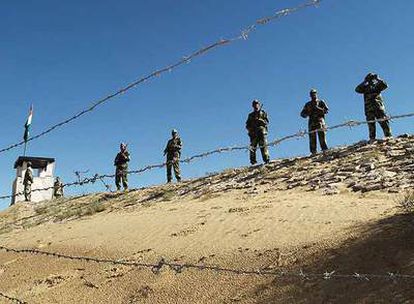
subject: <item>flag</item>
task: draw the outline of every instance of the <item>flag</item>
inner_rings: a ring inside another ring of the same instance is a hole
[[[24,137],[23,137],[25,142],[27,142],[29,138],[29,133],[32,121],[33,111],[33,105],[31,105],[30,109],[29,114],[24,127],[25,127]]]

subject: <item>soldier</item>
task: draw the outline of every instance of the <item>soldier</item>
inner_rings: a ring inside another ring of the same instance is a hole
[[[357,86],[355,90],[356,92],[364,95],[364,106],[366,118],[367,121],[372,121],[378,119],[387,119],[387,115],[385,110],[385,106],[381,94],[381,92],[388,88],[387,83],[383,80],[379,78],[377,74],[369,73],[365,78],[363,82]],[[385,120],[379,122],[379,123],[383,130],[385,137],[392,137],[389,121]],[[368,123],[369,137],[371,142],[375,140],[376,136],[376,127],[375,122],[370,122],[372,123]]]
[[[182,142],[178,134],[177,130],[173,129],[171,133],[172,137],[168,142],[164,151],[164,156],[166,155],[167,159],[166,163],[167,167],[167,181],[169,184],[172,180],[172,167],[174,170],[174,172],[177,182],[181,181],[180,169],[179,164],[182,146]]]
[[[309,117],[308,123],[309,139],[310,151],[312,155],[317,154],[317,135],[318,135],[320,147],[321,147],[322,151],[326,151],[328,149],[326,141],[325,122],[325,116],[328,112],[328,108],[326,104],[323,100],[318,99],[317,91],[313,88],[310,92],[311,101],[307,102],[301,112],[301,117],[305,118]]]
[[[121,181],[125,192],[127,189],[128,191],[128,163],[130,160],[130,156],[128,151],[127,150],[127,145],[121,142],[120,147],[120,151],[117,155],[114,161],[114,166],[116,166],[116,170],[115,183],[118,191],[120,191],[121,187]]]
[[[263,161],[267,164],[270,160],[270,158],[267,146],[267,141],[266,137],[268,132],[268,128],[269,120],[266,112],[262,109],[259,101],[254,99],[252,103],[253,111],[248,116],[246,123],[246,128],[248,132],[250,139],[250,161],[251,165],[255,165],[257,163],[256,158],[256,151],[258,145],[261,151]]]
[[[25,201],[31,201],[31,186],[33,182],[33,177],[32,166],[31,162],[27,162],[27,167],[23,181]]]
[[[63,189],[64,186],[59,177],[56,177],[56,179],[54,185],[54,194],[53,192],[54,197],[58,199],[59,198],[63,197],[64,194]]]

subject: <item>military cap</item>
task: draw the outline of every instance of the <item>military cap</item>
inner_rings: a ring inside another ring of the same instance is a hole
[[[367,74],[365,78],[366,80],[370,80],[376,78],[377,76],[377,74],[371,72]]]
[[[312,88],[310,91],[310,94],[317,94],[318,93],[316,89]]]
[[[27,161],[27,167],[31,167],[32,165],[33,164],[29,161],[28,163]]]
[[[178,134],[178,131],[176,129],[172,129],[171,133],[174,134]]]
[[[260,101],[256,99],[252,101],[252,105],[259,104],[260,104]]]

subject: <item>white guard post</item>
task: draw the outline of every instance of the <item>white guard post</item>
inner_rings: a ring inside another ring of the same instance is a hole
[[[16,170],[16,178],[13,184],[13,197],[11,203],[12,206],[14,203],[26,200],[23,194],[15,196],[18,193],[24,193],[24,188],[23,181],[27,167],[28,162],[32,162],[33,180],[31,198],[31,202],[35,203],[46,200],[51,200],[53,197],[54,173],[55,163],[55,159],[51,158],[37,157],[21,156],[15,161],[14,167]],[[49,190],[33,191],[36,189],[42,189],[44,188],[50,188]]]

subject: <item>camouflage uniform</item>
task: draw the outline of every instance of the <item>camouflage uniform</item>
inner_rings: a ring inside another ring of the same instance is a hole
[[[323,152],[328,149],[326,141],[326,133],[324,129],[326,127],[325,122],[325,116],[328,112],[328,108],[325,102],[321,100],[317,99],[315,101],[311,101],[307,102],[302,110],[300,115],[304,118],[309,117],[308,126],[308,131],[313,133],[309,133],[309,140],[310,152],[314,155],[317,151],[317,137],[318,135],[320,145]]]
[[[55,198],[59,198],[63,197],[64,194],[63,189],[63,184],[58,177],[56,180],[54,184],[54,191],[53,195]]]
[[[128,189],[128,163],[130,160],[129,152],[125,150],[118,153],[114,161],[114,165],[116,166],[116,171],[115,182],[118,192],[121,188],[121,181],[125,191],[126,190]]]
[[[258,145],[261,151],[263,161],[267,164],[270,160],[267,144],[267,138],[269,120],[266,112],[262,110],[258,111],[254,111],[249,114],[246,123],[246,129],[248,130],[248,134],[250,138],[250,163],[253,165],[257,163],[256,156],[256,151]]]
[[[31,201],[31,186],[33,182],[33,175],[31,167],[28,167],[25,173],[24,180],[23,179],[24,191],[25,201]]]
[[[173,138],[170,139],[167,144],[165,149],[164,150],[164,155],[166,155],[167,159],[166,163],[167,169],[167,182],[171,182],[172,180],[172,169],[174,170],[174,174],[178,182],[182,181],[181,180],[180,165],[180,159],[182,146],[182,142],[179,136],[178,135],[174,136],[173,134]],[[173,133],[174,135],[174,130]]]
[[[356,87],[355,91],[359,93],[364,95],[364,106],[366,118],[369,121],[377,119],[382,119],[387,118],[385,107],[381,94],[381,92],[388,88],[387,84],[384,80],[380,79],[374,74],[368,74],[364,81]],[[383,130],[385,138],[392,136],[391,131],[390,124],[388,120],[379,122],[379,123]],[[376,137],[376,127],[375,122],[371,123],[368,123],[369,133],[369,138],[373,141]]]

